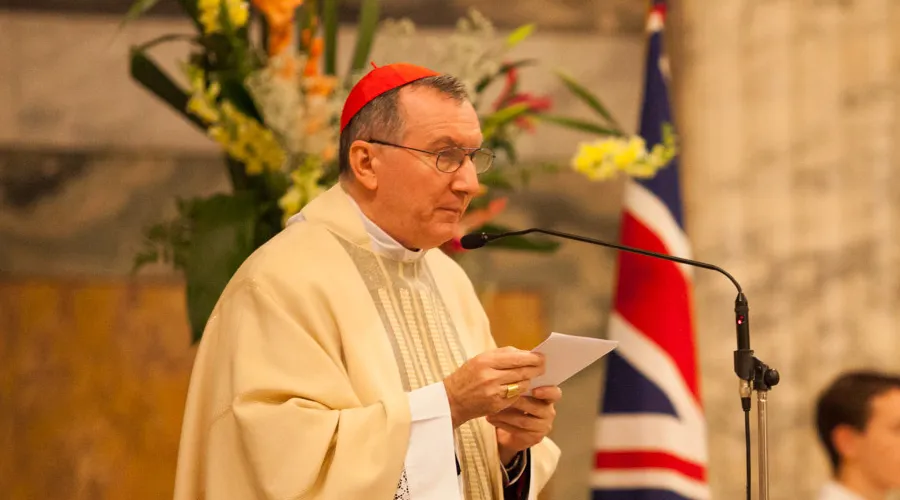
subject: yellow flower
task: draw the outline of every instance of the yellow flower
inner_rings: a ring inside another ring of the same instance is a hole
[[[644,178],[653,177],[659,169],[664,168],[675,156],[677,152],[674,133],[668,123],[663,129],[663,143],[654,145],[649,153],[646,149],[646,141],[639,136],[633,136],[629,138],[608,138],[589,143],[581,143],[578,150],[571,163],[573,169],[592,180],[605,180],[613,177],[619,172],[623,172],[630,176]]]
[[[249,7],[247,2],[243,0],[225,0],[225,3],[229,18],[232,27],[237,28],[243,27],[247,23],[249,16]]]
[[[621,144],[613,159],[616,165],[620,169],[625,170],[630,166],[646,155],[645,141],[640,136],[634,136],[625,144]]]
[[[216,107],[216,100],[220,91],[220,87],[218,83],[214,82],[207,88],[205,84],[205,73],[198,67],[190,65],[185,65],[184,70],[188,77],[191,91],[191,96],[187,105],[187,110],[200,118],[207,123],[216,123],[219,119],[219,113]]]
[[[245,156],[244,165],[245,163],[245,170],[248,175],[258,175],[262,173],[264,169],[264,163],[258,158],[254,158]]]
[[[302,207],[302,194],[298,187],[292,184],[288,189],[284,195],[279,199],[278,204],[283,211],[282,222],[284,225],[290,217],[299,212]]]
[[[573,159],[572,165],[575,170],[585,175],[592,180],[603,180],[612,177],[615,173],[615,164],[613,160],[619,153],[622,148],[620,141],[613,139],[591,143],[583,143],[579,145],[579,151]]]
[[[218,143],[222,145],[227,145],[229,139],[229,135],[227,131],[221,126],[213,126],[208,129],[208,135],[214,140]]]
[[[280,199],[278,203],[283,213],[283,224],[292,216],[301,210],[304,206],[321,193],[323,189],[318,183],[323,173],[321,160],[313,156],[307,156],[304,162],[292,171],[290,175],[292,184]]]
[[[265,128],[257,121],[241,113],[229,102],[226,102],[221,105],[220,121],[208,129],[208,135],[223,147],[230,156],[244,164],[246,173],[250,175],[260,175],[264,170],[277,171],[282,167],[286,155],[271,130]]]
[[[279,171],[285,163],[286,153],[273,132],[257,120],[242,113],[229,101],[224,100],[220,105],[218,99],[220,88],[218,82],[212,82],[207,88],[205,74],[201,68],[191,65],[185,65],[184,69],[190,83],[191,95],[187,105],[187,111],[201,118],[208,126],[207,134],[220,145],[229,156],[244,164],[246,173],[250,175],[258,175],[266,171]]]
[[[206,100],[199,96],[193,95],[190,99],[187,107],[188,111],[192,113],[208,123],[216,122],[219,118],[219,114],[215,107]]]
[[[199,20],[204,29],[204,34],[210,34],[224,31],[220,22],[222,10],[224,9],[230,24],[235,29],[243,27],[247,23],[249,15],[249,8],[247,2],[243,0],[198,0],[197,6],[199,13]]]

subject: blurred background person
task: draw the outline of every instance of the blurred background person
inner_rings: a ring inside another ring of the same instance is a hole
[[[832,465],[834,478],[821,489],[819,500],[885,500],[892,491],[900,490],[900,376],[870,371],[845,372],[823,391],[817,402],[816,421],[819,438],[826,450]]]

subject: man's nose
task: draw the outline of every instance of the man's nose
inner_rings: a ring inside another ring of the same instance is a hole
[[[451,187],[454,191],[463,192],[473,197],[479,192],[480,186],[475,165],[470,157],[466,157],[464,164],[456,171]]]

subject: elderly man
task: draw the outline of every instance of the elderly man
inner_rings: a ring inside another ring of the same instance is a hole
[[[876,372],[849,372],[841,375],[821,394],[817,402],[816,420],[819,437],[827,452],[833,468],[834,479],[824,486],[818,500],[886,500],[891,492],[900,489],[900,377]]]
[[[461,217],[479,187],[477,175],[492,166],[493,153],[480,147],[483,138],[476,113],[458,80],[414,65],[398,64],[375,68],[351,90],[341,117],[340,183],[306,206],[282,232],[248,258],[229,283],[210,318],[197,355],[186,408],[175,490],[176,499],[468,499],[535,498],[555,469],[560,451],[547,437],[561,393],[557,387],[542,387],[525,396],[530,380],[544,371],[544,360],[537,354],[508,347],[498,349],[490,334],[487,318],[464,271],[436,248],[454,236]]]

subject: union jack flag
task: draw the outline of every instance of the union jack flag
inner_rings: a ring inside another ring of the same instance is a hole
[[[595,435],[595,462],[591,478],[592,500],[660,500],[709,499],[706,475],[707,454],[705,421],[701,402],[692,313],[692,275],[689,267],[673,262],[622,252],[618,256],[618,270],[613,311],[609,326],[609,338],[620,342],[618,348],[607,357],[607,375]],[[622,244],[690,259],[689,243],[684,230],[677,157],[650,180],[629,180],[625,193],[620,238]],[[648,47],[640,132],[649,147],[662,141],[662,126],[672,125],[667,86],[668,69],[663,49],[665,1],[655,0],[648,16]]]

